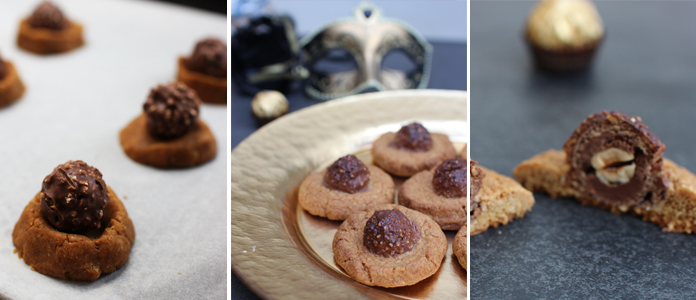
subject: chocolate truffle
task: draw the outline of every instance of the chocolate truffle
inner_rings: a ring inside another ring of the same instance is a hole
[[[227,74],[227,46],[221,40],[214,38],[207,38],[197,43],[192,54],[185,62],[186,67],[190,70],[202,73],[221,78],[226,78]]]
[[[616,206],[620,205],[633,206],[648,202],[657,203],[665,198],[668,182],[663,172],[663,161],[662,156],[665,150],[665,145],[642,122],[641,118],[614,111],[610,112],[605,111],[590,116],[578,127],[563,147],[567,161],[571,167],[569,178],[581,196],[596,200],[607,205]]]
[[[370,179],[370,172],[363,162],[353,155],[348,155],[338,159],[328,168],[324,178],[325,183],[331,188],[353,194],[363,189],[368,183]]]
[[[200,100],[195,92],[182,83],[175,82],[165,85],[160,85],[152,89],[143,107],[144,111],[147,116],[147,128],[151,135],[157,138],[165,140],[177,138],[186,134],[193,126],[196,122],[199,115]]]
[[[419,123],[412,123],[402,127],[396,134],[395,139],[395,143],[397,147],[411,150],[416,151],[428,151],[432,146],[432,138],[430,133]]]
[[[443,197],[451,198],[466,197],[466,161],[460,158],[453,158],[445,161],[436,168],[432,181],[434,192]]]
[[[370,217],[364,227],[363,244],[370,251],[384,257],[390,257],[410,251],[417,243],[421,237],[421,233],[416,222],[410,220],[400,211],[396,209],[378,210]]]
[[[269,91],[262,91],[256,94],[253,99],[251,104],[252,112],[259,126],[265,125],[267,123],[274,120],[287,113],[289,109],[289,105],[288,101],[284,95],[277,91],[267,90]]]
[[[39,28],[44,28],[57,30],[61,30],[65,28],[67,23],[67,20],[62,13],[59,8],[49,1],[45,1],[40,4],[34,11],[29,19],[29,23],[32,27]]]
[[[44,178],[40,196],[42,214],[46,220],[59,230],[66,232],[83,232],[101,228],[101,220],[104,213],[104,209],[110,200],[106,186],[98,169],[92,167],[81,160],[67,162],[62,165],[57,166],[52,173]]]

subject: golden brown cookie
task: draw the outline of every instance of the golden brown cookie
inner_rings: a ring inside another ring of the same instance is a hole
[[[336,233],[333,242],[333,250],[335,262],[350,276],[359,282],[370,286],[395,287],[413,285],[431,276],[439,269],[448,247],[447,239],[437,223],[426,215],[399,205],[383,204],[366,211],[355,213],[343,222]],[[413,248],[406,252],[387,257],[374,253],[366,247],[363,241],[366,224],[376,211],[387,210],[396,209],[405,215],[407,219],[415,223],[420,233],[420,237]]]
[[[42,215],[40,205],[40,193],[35,196],[25,208],[12,233],[13,241],[19,256],[34,270],[42,274],[62,279],[90,281],[95,280],[103,274],[111,273],[122,267],[128,260],[130,251],[135,239],[135,232],[133,224],[122,203],[111,189],[107,187],[110,200],[104,210],[101,229],[83,234],[64,233],[55,229]]]
[[[203,102],[217,104],[227,104],[227,78],[221,78],[198,72],[189,70],[184,63],[185,58],[181,57],[178,62],[177,80],[185,84],[195,90]]]
[[[357,212],[366,210],[374,205],[394,202],[395,186],[392,177],[377,167],[372,165],[367,165],[370,175],[370,179],[368,183],[367,188],[353,194],[331,188],[326,185],[324,181],[327,170],[311,174],[300,185],[298,197],[300,203],[305,210],[313,215],[326,218],[333,220],[345,220],[352,214]]]
[[[423,171],[413,176],[404,182],[399,191],[398,196],[399,204],[421,212],[429,216],[440,225],[443,230],[458,230],[466,223],[467,217],[467,211],[466,206],[467,200],[466,196],[450,198],[438,195],[433,188],[433,177],[435,169],[427,171]]]
[[[460,228],[455,237],[452,245],[453,249],[453,253],[457,258],[460,264],[463,268],[468,270],[467,265],[467,238],[468,230],[466,224]]]
[[[216,140],[208,127],[202,120],[198,120],[190,131],[183,136],[175,139],[167,140],[162,140],[154,138],[148,131],[146,127],[146,116],[142,114],[123,129],[120,133],[120,142],[125,153],[132,159],[137,162],[160,168],[184,168],[196,166],[211,160],[216,156],[217,150]]]
[[[504,225],[516,218],[523,217],[526,212],[530,211],[535,202],[532,193],[523,187],[513,179],[482,167],[478,167],[485,173],[480,191],[473,198],[478,204],[476,208],[473,208],[470,232],[472,236],[482,232],[491,227],[496,227],[500,225]]]
[[[421,171],[430,169],[438,165],[445,160],[456,156],[456,152],[452,144],[447,136],[443,134],[432,133],[432,147],[427,151],[421,152],[398,148],[394,146],[395,133],[390,132],[382,135],[374,142],[372,150],[373,159],[375,164],[391,174],[404,177],[409,177]]]
[[[7,106],[15,102],[21,98],[25,90],[25,88],[13,64],[7,61],[3,61],[5,72],[4,77],[0,78],[0,108]]]
[[[50,2],[46,1],[41,3],[35,10],[30,17],[21,21],[17,38],[17,43],[19,47],[31,52],[38,54],[50,54],[67,52],[84,45],[82,34],[83,29],[81,25],[67,19],[60,10],[59,8]]]

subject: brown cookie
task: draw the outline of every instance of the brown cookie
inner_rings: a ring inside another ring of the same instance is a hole
[[[203,102],[215,104],[227,104],[227,79],[213,76],[198,72],[189,70],[185,64],[185,58],[181,57],[178,63],[177,81],[182,82],[194,90],[195,90],[198,95]]]
[[[480,191],[473,198],[479,204],[472,212],[470,233],[472,236],[482,232],[491,227],[496,227],[500,225],[504,225],[516,218],[523,217],[526,212],[530,210],[535,202],[532,193],[523,187],[513,179],[499,174],[491,170],[478,166],[482,170],[485,175]]]
[[[137,162],[160,168],[184,168],[196,166],[211,160],[216,156],[217,148],[216,140],[208,127],[203,121],[199,119],[188,132],[184,135],[175,139],[167,140],[156,139],[148,132],[147,125],[147,119],[145,114],[141,114],[123,129],[120,133],[120,142],[125,153],[132,159]]]
[[[628,213],[642,217],[644,221],[649,221],[664,227],[663,231],[690,233],[696,232],[696,210],[692,209],[696,204],[696,176],[692,173],[668,159],[663,159],[663,173],[669,182],[664,201],[653,203],[648,201],[638,205],[630,207],[623,205],[612,205],[582,196],[571,184],[567,179],[567,175],[570,171],[571,167],[563,151],[555,150],[549,150],[533,157],[517,166],[513,174],[525,187],[533,191],[544,192],[555,198],[563,197],[576,199],[585,205],[589,205],[609,210],[615,213]]]
[[[313,215],[326,218],[333,220],[345,220],[352,214],[357,212],[366,210],[374,205],[388,203],[393,203],[395,190],[395,186],[392,177],[377,167],[372,165],[367,165],[370,175],[370,179],[366,188],[353,194],[328,187],[324,180],[327,170],[311,174],[304,180],[300,186],[298,196],[299,202],[306,211]]]
[[[135,232],[133,224],[127,213],[126,209],[113,191],[107,187],[110,200],[104,210],[101,229],[81,234],[65,233],[57,230],[42,216],[40,204],[40,193],[35,196],[25,208],[12,233],[13,241],[19,256],[34,270],[42,274],[62,279],[89,281],[95,280],[103,274],[111,273],[122,267],[128,260],[130,251],[135,239]]]
[[[334,236],[333,245],[334,260],[350,276],[359,282],[370,286],[395,287],[413,285],[431,276],[439,269],[448,247],[446,238],[439,225],[426,215],[399,205],[386,204],[376,206],[370,210],[356,213],[344,221]],[[363,243],[365,227],[371,217],[376,211],[397,209],[409,220],[415,222],[420,233],[420,238],[410,251],[388,257],[371,252]]]
[[[449,198],[438,195],[434,190],[432,182],[435,169],[427,171],[423,171],[413,176],[404,182],[399,191],[398,196],[399,204],[421,212],[429,216],[440,225],[443,230],[459,230],[466,222],[467,218],[466,201],[466,196],[463,197]]]
[[[32,27],[29,23],[29,19],[25,19],[21,21],[17,38],[17,45],[23,49],[38,54],[51,54],[67,52],[82,46],[84,42],[82,33],[83,29],[80,24],[68,21],[65,28],[59,30],[44,28]]]
[[[453,241],[452,248],[453,246],[453,252],[457,258],[460,264],[463,268],[468,270],[467,265],[467,238],[468,230],[466,224],[460,228]]]
[[[430,149],[426,151],[415,151],[407,149],[402,149],[395,146],[395,133],[390,132],[384,134],[377,139],[373,144],[372,152],[374,163],[386,171],[397,176],[409,177],[421,171],[430,169],[440,164],[445,160],[456,156],[456,151],[447,136],[443,134],[432,133],[432,145]]]
[[[25,88],[13,64],[7,61],[2,61],[4,70],[4,76],[0,78],[0,108],[7,106],[15,102],[21,98],[25,90]]]

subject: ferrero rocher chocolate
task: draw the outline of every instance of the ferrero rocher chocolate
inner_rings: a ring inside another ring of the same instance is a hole
[[[45,28],[50,29],[61,30],[65,28],[67,23],[67,20],[59,8],[49,1],[45,1],[40,4],[35,10],[32,14],[29,19],[29,23],[32,27],[39,28]]]
[[[173,139],[184,135],[193,127],[197,120],[199,115],[200,100],[195,92],[182,83],[176,82],[164,85],[160,85],[152,89],[143,107],[144,111],[147,116],[147,128],[151,135],[160,139]]]
[[[353,194],[363,189],[368,183],[370,179],[370,172],[363,162],[353,155],[348,155],[338,159],[328,168],[324,178],[325,183],[331,188]]]
[[[427,129],[423,127],[420,123],[412,123],[402,127],[396,134],[395,139],[395,143],[397,147],[411,150],[416,151],[428,151],[432,146],[432,139],[431,135]]]
[[[376,254],[386,257],[392,257],[412,250],[421,237],[421,232],[416,222],[410,220],[400,211],[395,208],[390,210],[378,210],[370,217],[364,227],[363,244],[370,251]]]
[[[186,67],[190,70],[202,73],[221,78],[226,78],[227,74],[227,46],[221,40],[214,38],[207,38],[197,43],[192,54],[185,62]]]

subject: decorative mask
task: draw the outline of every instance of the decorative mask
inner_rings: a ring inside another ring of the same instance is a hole
[[[404,22],[383,17],[381,9],[369,3],[362,3],[355,9],[353,18],[342,19],[329,23],[313,34],[308,35],[300,41],[305,65],[310,71],[309,83],[306,88],[307,95],[320,100],[327,100],[368,91],[378,91],[427,87],[431,63],[432,47],[420,34]],[[392,51],[400,51],[416,66],[411,70],[399,70],[383,67],[384,58]],[[335,63],[343,64],[343,68],[337,67]],[[353,67],[346,68],[346,62]]]

